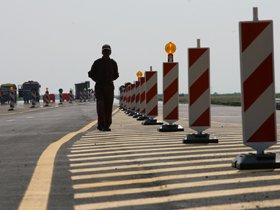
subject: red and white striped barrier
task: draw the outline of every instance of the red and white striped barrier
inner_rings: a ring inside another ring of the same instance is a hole
[[[163,63],[163,120],[168,123],[161,126],[158,130],[161,131],[165,132],[172,131],[183,131],[184,129],[180,126],[174,124],[178,119],[178,63],[168,62],[170,63]]]
[[[155,71],[147,71],[145,72],[146,84],[146,112],[147,116],[153,118],[157,116],[158,114],[158,105],[157,86],[157,72]]]
[[[31,100],[31,104],[32,104],[30,108],[35,108],[36,106],[36,97],[37,95],[35,90],[32,90],[31,93],[32,95]]]
[[[145,120],[147,118],[146,115],[146,95],[145,90],[146,92],[146,86],[145,77],[139,77],[138,80],[140,84],[140,112],[141,116],[138,117],[137,120]]]
[[[146,84],[146,114],[148,118],[141,124],[145,125],[149,125],[164,124],[161,122],[159,122],[155,119],[154,118],[158,116],[158,103],[157,78],[157,73],[158,72],[150,70],[152,71],[147,71],[145,72]]]
[[[120,93],[119,104],[119,108],[122,110],[124,110],[124,97],[125,87],[123,84],[119,89]]]
[[[257,151],[257,156],[250,154],[238,156],[233,164],[233,166],[240,169],[247,168],[273,168],[277,167],[275,160],[275,153],[269,153],[265,154],[264,150],[277,143],[276,133],[275,104],[274,66],[273,45],[273,24],[271,20],[265,21],[257,21],[257,9],[254,7],[254,21],[245,21],[239,23],[240,37],[240,52],[241,72],[242,94],[242,109],[243,131],[243,140],[245,145],[251,147]],[[270,158],[270,162],[266,161]],[[264,155],[266,160],[264,161]]]
[[[128,87],[125,87],[124,94],[124,100],[123,98],[124,102],[124,107],[127,111],[128,105],[127,103],[128,99]]]
[[[44,96],[44,100],[45,106],[44,104],[45,107],[49,106],[50,100],[49,91],[46,91]]]
[[[74,98],[73,91],[71,89],[69,92],[69,103],[73,103]]]
[[[177,121],[178,121],[178,63],[164,63],[163,66],[163,120],[168,123],[171,124]]]
[[[128,85],[127,88],[127,109],[126,113],[129,114],[131,110],[131,85]]]
[[[191,129],[197,131],[197,134],[193,134],[187,135],[183,142],[186,143],[218,143],[217,139],[214,140],[213,138],[210,139],[208,134],[201,133],[210,127],[210,48],[200,48],[200,41],[198,38],[197,43],[197,48],[188,48],[188,67],[189,89],[189,125]]]
[[[131,103],[131,107],[130,111],[131,111],[129,115],[129,116],[133,116],[135,112],[136,103],[135,102],[135,92],[136,94],[135,88],[135,84],[133,83],[129,86],[131,87],[130,92],[131,90],[131,99],[130,97],[131,102],[129,103]]]
[[[135,108],[133,116],[133,118],[137,118],[141,116],[140,111],[140,83],[139,81],[135,81],[134,83],[135,87]]]
[[[15,95],[15,91],[14,90],[10,90],[9,93],[9,101],[10,109],[9,107],[8,111],[14,111],[15,104],[16,102]]]
[[[61,89],[59,89],[59,105],[62,105],[63,103],[63,90]]]
[[[189,81],[189,124],[192,129],[198,132],[201,132],[205,130],[210,127],[210,88],[209,84],[210,82],[209,75],[210,71],[209,60],[210,52],[209,48],[189,48],[188,52],[189,60],[189,69],[188,73]]]
[[[140,82],[138,81],[136,81],[135,84],[136,95],[135,99],[136,107],[136,112],[139,113],[140,113]]]
[[[251,147],[260,152],[273,145],[276,144],[275,102],[274,72],[273,49],[273,34],[272,21],[260,21],[256,22],[242,22],[240,23],[241,69],[242,93],[242,100],[243,104],[242,108],[244,144]]]

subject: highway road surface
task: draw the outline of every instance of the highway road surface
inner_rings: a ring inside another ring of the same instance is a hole
[[[35,165],[43,151],[45,150],[47,146],[56,141],[70,132],[76,131],[90,122],[96,119],[95,103],[91,102],[76,104],[72,105],[66,104],[61,107],[54,107],[43,109],[44,108],[29,109],[29,107],[19,107],[20,113],[16,112],[7,112],[7,106],[2,106],[0,113],[0,126],[1,130],[0,135],[0,203],[0,209],[6,210],[11,209],[17,209],[20,201],[27,187],[33,173]]]
[[[162,133],[157,131],[158,126],[144,126],[139,122],[120,111],[115,110],[111,132],[101,132],[95,129],[95,103],[86,103],[56,108],[41,109],[29,112],[8,114],[2,111],[0,115],[1,130],[0,139],[0,175],[1,179],[0,204],[0,210],[24,209],[49,210],[74,210],[97,209],[115,210],[144,209],[256,209],[280,209],[280,177],[279,170],[248,171],[240,172],[231,167],[231,161],[237,154],[254,151],[242,145],[241,107],[211,106],[212,126],[207,132],[219,138],[219,144],[205,145],[186,145],[181,143],[184,135],[194,132],[188,128],[188,118],[187,105],[180,105],[180,118],[178,123],[184,127],[186,131],[171,133]],[[280,152],[280,147],[276,144],[268,151]],[[277,110],[278,136],[279,141],[280,113]],[[161,109],[158,119],[161,120]]]

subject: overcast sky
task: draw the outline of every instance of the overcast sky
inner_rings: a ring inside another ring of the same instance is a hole
[[[137,79],[136,74],[137,70],[146,71],[151,66],[158,72],[159,92],[162,93],[162,63],[168,60],[164,49],[165,44],[172,40],[177,46],[177,50],[174,55],[174,61],[179,62],[179,93],[187,93],[188,88],[187,77],[187,48],[196,47],[196,39],[201,38],[201,47],[210,47],[211,92],[225,93],[240,92],[239,34],[238,29],[238,21],[252,20],[252,8],[257,6],[259,10],[259,19],[274,20],[274,51],[276,91],[280,92],[280,5],[280,0],[136,0],[19,0],[0,0],[0,72],[0,84],[10,82],[18,85],[29,80],[36,80],[42,85],[41,94],[47,86],[51,92],[58,92],[59,87],[67,91],[77,83],[89,80],[87,74],[94,60],[101,57],[101,48],[103,44],[110,44],[112,48],[112,53],[111,57],[117,61],[119,69],[120,77],[115,83],[116,88],[125,82],[130,82]]]

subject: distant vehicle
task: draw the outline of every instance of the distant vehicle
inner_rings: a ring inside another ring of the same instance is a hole
[[[89,94],[90,83],[89,81],[85,81],[87,82],[79,83],[75,84],[75,99],[80,99],[82,98],[89,99],[89,95],[88,92]]]
[[[15,84],[8,83],[6,84],[2,84],[0,87],[0,102],[1,104],[5,104],[6,102],[10,103],[8,102],[10,101],[9,94],[10,89],[12,86],[15,92],[16,93],[17,92],[17,88]],[[16,102],[17,101],[17,97],[14,98],[16,98]],[[15,96],[17,95],[15,93]]]
[[[35,91],[36,93],[36,101],[39,102],[40,98],[40,91],[41,85],[36,81],[27,81],[29,82],[25,82],[21,85],[19,85],[19,90],[18,88],[19,93],[19,97],[23,98],[24,103],[30,103],[30,102],[32,98],[32,92]]]

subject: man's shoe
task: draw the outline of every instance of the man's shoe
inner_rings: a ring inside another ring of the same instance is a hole
[[[111,129],[109,128],[103,128],[102,131],[111,131]]]
[[[99,131],[103,131],[103,127],[102,129],[99,125],[97,128]]]

